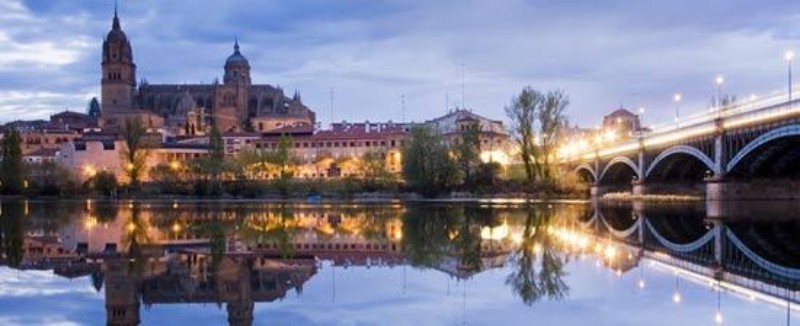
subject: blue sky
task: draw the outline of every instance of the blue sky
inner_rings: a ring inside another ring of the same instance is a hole
[[[336,1],[312,0],[260,1],[119,0],[119,10],[123,27],[132,42],[139,76],[153,83],[208,83],[221,76],[224,59],[230,54],[234,35],[240,38],[243,54],[250,59],[255,83],[281,85],[290,95],[297,89],[322,122],[331,122],[330,92],[333,88],[333,120],[401,120],[401,96],[405,95],[407,120],[424,120],[445,113],[448,106],[463,105],[491,118],[504,119],[503,107],[526,84],[540,90],[563,89],[572,99],[567,115],[583,126],[596,126],[602,115],[622,104],[628,107],[646,106],[646,123],[669,121],[674,115],[673,93],[684,94],[681,112],[703,112],[715,91],[712,79],[721,72],[727,78],[722,91],[745,98],[752,94],[763,96],[786,88],[786,63],[782,56],[788,48],[800,52],[800,0],[759,1],[755,0],[595,1],[518,0],[388,1],[372,0]],[[62,109],[84,110],[87,100],[99,93],[101,41],[111,24],[114,2],[94,0],[61,1],[39,0],[33,1],[3,0],[0,4],[0,122],[24,118],[43,118]],[[463,102],[461,89],[462,71],[464,84]]]

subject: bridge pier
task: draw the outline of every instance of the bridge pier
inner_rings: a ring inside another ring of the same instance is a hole
[[[735,200],[791,200],[800,199],[800,180],[728,180],[720,178],[712,178],[706,181],[706,199],[712,201]]]
[[[635,196],[639,196],[646,195],[647,193],[647,187],[644,182],[645,181],[637,180],[632,182],[632,194]]]

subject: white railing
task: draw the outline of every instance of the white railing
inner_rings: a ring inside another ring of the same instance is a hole
[[[646,146],[666,143],[690,137],[713,133],[717,128],[717,120],[721,118],[722,128],[735,128],[749,125],[767,120],[775,119],[800,113],[800,90],[792,92],[792,101],[788,102],[788,94],[784,93],[760,99],[738,102],[721,108],[695,114],[671,123],[666,123],[654,126],[651,131],[634,136],[626,141],[605,145],[606,147],[588,148],[577,153],[571,153],[564,158],[568,161],[578,159],[591,159],[596,155],[601,157],[630,151],[638,149],[640,143]]]

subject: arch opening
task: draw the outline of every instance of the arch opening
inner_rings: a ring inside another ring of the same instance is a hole
[[[767,139],[757,139],[743,149],[729,164],[727,176],[732,178],[741,179],[785,179],[800,180],[800,134],[789,135]]]

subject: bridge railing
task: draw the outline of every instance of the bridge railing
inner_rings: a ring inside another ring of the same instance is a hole
[[[788,94],[784,93],[764,98],[739,102],[692,115],[675,122],[656,125],[651,131],[633,135],[633,137],[627,140],[606,145],[603,147],[589,148],[577,153],[572,153],[562,156],[567,161],[592,159],[596,155],[601,157],[631,151],[638,149],[640,143],[646,146],[670,142],[686,138],[715,132],[717,128],[717,120],[721,120],[722,128],[733,128],[790,115],[800,113],[800,90],[792,92],[792,102],[788,101]]]

